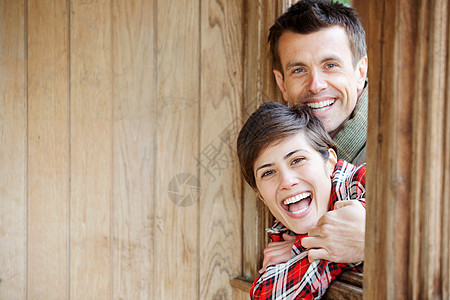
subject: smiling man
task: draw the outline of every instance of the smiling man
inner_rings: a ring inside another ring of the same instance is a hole
[[[292,105],[300,104],[309,106],[324,124],[326,129],[336,143],[338,151],[338,157],[357,165],[365,162],[365,148],[367,125],[367,90],[366,83],[368,60],[366,52],[365,33],[355,11],[351,8],[335,2],[324,0],[302,0],[290,8],[286,13],[279,17],[270,29],[269,40],[274,69],[275,79],[285,101]]]

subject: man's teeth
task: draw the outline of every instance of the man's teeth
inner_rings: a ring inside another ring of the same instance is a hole
[[[321,109],[327,107],[331,105],[336,101],[334,100],[324,100],[326,101],[314,102],[306,103],[307,106],[313,109],[318,110],[316,109]]]
[[[309,192],[306,192],[299,194],[295,196],[289,198],[283,201],[284,204],[287,205],[297,202],[301,200],[310,196],[312,194]]]

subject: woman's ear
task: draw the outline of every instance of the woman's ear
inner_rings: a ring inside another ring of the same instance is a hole
[[[266,203],[262,196],[257,188],[253,188],[253,189],[257,194],[260,200],[263,201],[264,204],[266,204]]]
[[[330,177],[331,178],[333,174],[335,166],[337,163],[337,155],[335,151],[331,148],[328,149],[329,155],[329,157],[327,161],[327,170]]]

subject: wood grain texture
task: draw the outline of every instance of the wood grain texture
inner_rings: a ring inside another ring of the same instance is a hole
[[[416,28],[410,23],[415,13],[411,3],[402,4],[401,11],[394,9],[394,3],[384,1],[373,3],[375,16],[371,17],[371,26],[373,21],[375,29],[371,27],[373,34],[369,39],[370,79],[370,93],[368,143],[368,176],[367,193],[370,198],[367,205],[366,244],[364,289],[370,300],[374,297],[408,299],[407,277],[409,229],[408,222],[409,201],[411,182],[411,160],[407,153],[411,153],[411,120],[412,108],[410,104],[413,94],[414,78],[405,66],[412,67],[412,56],[404,55],[401,60],[396,55],[399,48],[401,52],[409,51],[408,47],[412,42]],[[381,279],[379,273],[384,274]]]
[[[113,67],[114,139],[113,152],[114,158],[112,238],[112,293],[114,299],[152,299],[154,279],[153,266],[154,268],[153,205],[155,199],[153,191],[153,173],[154,163],[153,159],[154,137],[154,60],[154,1],[138,0],[126,1],[114,0],[113,5]]]
[[[27,152],[27,100],[26,86],[27,82],[26,63],[26,10],[25,1],[16,1],[0,0],[0,166],[0,243],[1,247],[0,256],[0,299],[26,299],[27,288],[26,284],[27,256],[27,182],[26,178]]]
[[[110,299],[112,286],[111,271],[111,206],[113,169],[112,106],[112,67],[111,46],[112,26],[111,1],[89,1],[79,0],[71,2],[70,27],[70,63],[71,67],[70,106],[70,171],[71,183],[70,192],[71,200],[70,213],[70,299],[82,299],[88,295],[93,299]]]
[[[426,33],[421,35],[421,46],[418,50],[420,61],[420,66],[424,71],[420,73],[416,91],[424,101],[418,101],[414,103],[413,130],[414,163],[412,199],[415,208],[412,218],[414,226],[411,236],[410,249],[412,259],[410,263],[410,281],[411,297],[415,299],[424,299],[441,298],[444,292],[440,286],[443,282],[442,274],[444,270],[441,258],[448,253],[448,246],[444,247],[442,241],[445,237],[443,208],[445,204],[444,192],[445,141],[445,108],[447,100],[446,93],[446,82],[448,51],[447,45],[448,37],[448,1],[426,1],[421,8],[419,20],[420,31]],[[426,241],[418,247],[416,242],[417,236]]]
[[[200,295],[199,299],[230,299],[232,295],[232,290],[229,284],[229,279],[240,273],[242,256],[241,215],[240,183],[239,169],[236,153],[234,149],[240,115],[240,106],[243,88],[242,48],[243,44],[243,1],[203,0],[201,4],[201,71],[200,118],[201,122],[200,131],[200,150],[198,156],[200,163],[200,182],[202,187],[200,201]]]
[[[28,1],[28,164],[28,251],[28,298],[33,299],[65,299],[68,294],[68,240],[69,168],[68,159],[69,155],[68,92],[69,83],[68,44],[68,15],[69,9],[66,2],[56,1],[36,1]]]
[[[448,185],[445,170],[447,153],[446,138],[445,109],[448,104],[447,81],[448,67],[448,1],[422,1],[419,6],[409,1],[371,2],[369,50],[370,103],[369,107],[367,213],[364,295],[367,299],[435,299],[449,294],[445,287],[446,261],[441,258],[448,255],[448,246],[443,240],[448,241],[444,218],[448,209],[444,186]]]
[[[443,177],[443,194],[442,221],[442,254],[441,258],[442,272],[442,299],[450,299],[450,200],[449,202],[450,196],[450,102],[448,98],[450,95],[450,77],[447,75],[446,90],[446,98],[447,100],[445,104],[444,115],[444,142],[444,161],[443,168],[444,172]],[[446,62],[447,70],[450,70],[450,59]],[[450,49],[450,39],[448,39],[447,44],[448,49]]]
[[[242,102],[242,115],[239,126],[240,129],[249,116],[254,112],[261,103],[272,101],[282,101],[280,94],[276,86],[272,71],[272,67],[270,55],[269,46],[267,42],[268,30],[276,18],[281,12],[283,1],[245,1],[245,16],[246,24],[245,28],[244,57],[244,98]],[[267,208],[258,198],[252,188],[243,180],[242,186],[243,208],[243,267],[242,276],[252,280],[258,275],[258,271],[262,264],[263,254],[263,250],[267,244],[268,238],[264,228],[271,227],[272,217]]]
[[[198,202],[199,184],[199,168],[195,160],[199,152],[200,64],[200,3],[195,1],[164,0],[157,2],[156,27],[157,31],[156,44],[156,110],[155,194],[155,240],[154,247],[155,271],[154,299],[200,299],[199,288],[199,206]]]

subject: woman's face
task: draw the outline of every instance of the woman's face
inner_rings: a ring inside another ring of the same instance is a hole
[[[305,234],[316,225],[319,218],[329,210],[329,202],[331,190],[331,178],[337,158],[334,151],[329,148],[329,158],[325,160],[309,143],[303,133],[299,133],[271,144],[260,153],[254,164],[254,173],[259,196],[268,207],[273,215],[288,228],[298,234]]]

